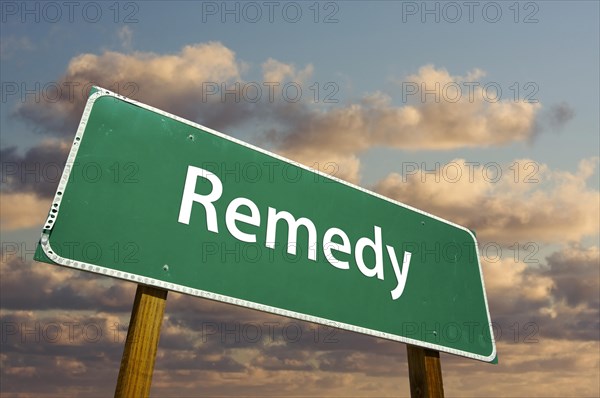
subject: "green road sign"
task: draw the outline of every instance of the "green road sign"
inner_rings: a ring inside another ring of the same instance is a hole
[[[42,234],[35,259],[140,283],[447,352],[485,361],[493,361],[496,353],[475,237],[468,229],[329,176],[197,124],[99,88],[89,98]]]

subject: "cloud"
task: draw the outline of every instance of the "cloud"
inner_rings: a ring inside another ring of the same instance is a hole
[[[70,147],[68,143],[56,140],[45,140],[29,149],[22,155],[18,153],[17,147],[8,147],[0,150],[2,176],[1,181],[1,192],[5,194],[12,193],[34,193],[41,198],[49,198],[53,196],[60,180]]]
[[[521,261],[516,261],[508,255],[500,259],[491,259],[482,258],[482,266],[489,305],[492,321],[497,323],[503,331],[498,337],[506,339],[507,329],[516,322],[523,324],[537,321],[539,326],[540,319],[545,318],[549,319],[553,304],[551,293],[554,283],[551,277],[547,276],[543,269],[537,269],[528,264]]]
[[[37,227],[41,229],[50,208],[50,199],[40,199],[35,194],[17,193],[0,193],[0,211],[2,215],[0,222],[0,229],[4,232],[26,228]]]
[[[545,127],[551,129],[549,130],[557,131],[561,130],[566,124],[568,122],[575,117],[575,110],[568,104],[564,102],[551,106],[548,111],[543,113],[541,120],[541,124]]]
[[[129,26],[125,25],[117,31],[117,35],[121,43],[121,47],[127,50],[131,49],[132,45],[133,37],[133,32],[132,30]]]
[[[2,352],[0,356],[0,377],[2,381],[2,396],[15,397],[29,396],[46,397],[63,396],[67,397],[84,396],[103,396],[113,393],[119,367],[119,362],[122,351],[122,340],[113,340],[113,334],[103,313],[97,315],[76,313],[72,314],[28,311],[20,311],[9,314],[3,313],[1,320],[3,330],[2,341]],[[56,369],[61,369],[57,374]]]
[[[24,51],[31,51],[35,50],[35,46],[27,36],[23,36],[17,37],[13,35],[3,36],[0,40],[0,55],[4,60],[11,58],[18,53]]]
[[[502,258],[482,258],[482,266],[492,319],[496,324],[500,339],[506,342],[536,342],[544,339],[597,340],[600,323],[600,267],[600,258],[598,246],[584,248],[578,245],[568,245],[546,257],[546,262],[533,258],[526,261],[519,259],[515,260],[512,252]]]
[[[224,118],[235,118],[236,116],[219,108],[216,104],[203,101],[204,82],[226,82],[240,79],[240,75],[243,65],[236,60],[235,52],[217,42],[206,43],[186,46],[178,53],[161,55],[148,52],[135,52],[128,54],[111,51],[107,51],[99,55],[89,53],[80,55],[71,59],[65,73],[58,82],[62,89],[60,98],[52,101],[46,96],[42,96],[42,101],[30,100],[17,106],[15,112],[19,117],[32,122],[39,128],[63,136],[72,136],[82,113],[91,83],[101,86],[175,114],[194,120],[200,117],[209,125],[218,127]],[[237,111],[241,118],[246,112],[241,105]]]
[[[3,239],[1,252],[0,273],[2,281],[2,308],[12,310],[77,310],[97,308],[106,311],[126,311],[130,309],[135,288],[133,284],[58,266],[30,261],[35,249],[35,242],[12,241]],[[72,242],[73,250],[81,249],[87,242]]]
[[[63,171],[70,145],[65,142],[54,140],[46,140],[28,150],[23,155],[19,154],[16,147],[10,147],[0,150],[1,166],[2,172],[0,188],[0,206],[2,214],[0,222],[0,227],[4,232],[26,228],[41,227],[47,215],[50,205],[50,200],[54,195]]]
[[[600,308],[600,299],[599,295],[600,289],[600,256],[598,247],[583,248],[578,246],[571,246],[563,251],[554,253],[547,258],[549,268],[548,274],[554,282],[553,293],[558,300],[564,300],[567,305],[572,307],[583,306],[595,311],[597,314]]]
[[[309,165],[318,162],[337,162],[342,178],[355,182],[360,178],[357,154],[374,147],[387,147],[411,150],[447,150],[459,148],[500,146],[530,140],[536,132],[536,116],[541,104],[503,100],[495,102],[487,100],[481,85],[473,88],[474,96],[461,95],[455,100],[445,96],[426,96],[414,103],[399,106],[395,105],[392,97],[381,92],[364,96],[359,102],[323,110],[305,106],[279,112],[281,129],[270,137],[277,139],[278,149],[291,158]],[[418,74],[408,76],[404,83],[409,83],[418,89],[468,81],[481,77],[484,73],[478,69],[463,76],[452,76],[444,69],[437,69],[430,64],[420,68]]]
[[[270,58],[262,64],[262,67],[264,82],[289,82],[304,83],[307,79],[311,77],[314,71],[314,68],[312,64],[307,65],[303,70],[299,70],[292,64],[287,64],[276,60],[272,58]]]
[[[577,172],[573,173],[552,170],[545,164],[526,159],[520,159],[510,164],[501,165],[497,163],[471,165],[465,159],[456,159],[441,167],[433,174],[428,174],[427,169],[433,169],[433,165],[427,165],[424,169],[415,163],[402,165],[406,174],[393,173],[377,183],[374,189],[383,195],[424,210],[475,230],[479,240],[509,245],[515,242],[540,244],[545,242],[552,243],[576,242],[586,236],[592,236],[598,233],[600,191],[588,187],[588,180],[594,174],[598,159],[594,158],[580,161]]]
[[[598,356],[600,345],[597,340],[585,341],[573,341],[566,339],[556,339],[542,336],[534,343],[512,342],[508,341],[500,342],[498,346],[500,364],[496,366],[483,366],[479,363],[448,355],[441,357],[445,391],[464,397],[531,397],[535,396],[548,397],[570,396],[575,397],[591,397],[600,395]],[[514,337],[509,335],[508,340]]]

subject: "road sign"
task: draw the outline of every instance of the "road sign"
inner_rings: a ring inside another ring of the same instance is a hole
[[[385,338],[485,361],[494,361],[496,352],[475,238],[470,230],[322,173],[200,125],[99,88],[89,97],[44,228],[35,259],[130,281]]]

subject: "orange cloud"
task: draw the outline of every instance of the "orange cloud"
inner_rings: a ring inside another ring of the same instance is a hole
[[[3,216],[0,220],[0,229],[4,232],[26,228],[39,227],[41,229],[49,210],[51,199],[40,198],[36,195],[32,193],[0,193],[0,212]]]
[[[599,229],[600,208],[600,193],[587,185],[588,179],[593,175],[598,159],[581,160],[577,173],[550,170],[547,165],[523,158],[507,165],[494,164],[493,169],[484,164],[473,166],[463,159],[456,159],[448,163],[453,168],[441,166],[436,177],[417,166],[405,175],[392,173],[375,185],[375,190],[379,193],[468,227],[476,231],[479,239],[508,245],[514,242],[554,243],[577,242],[583,237],[596,235]],[[514,170],[506,171],[517,163],[521,172],[516,182]],[[497,180],[495,173],[499,169],[505,176]],[[486,168],[492,170],[488,175]]]
[[[135,52],[128,54],[112,51],[107,51],[99,55],[89,53],[80,55],[73,58],[58,83],[61,89],[59,99],[52,99],[42,96],[39,102],[33,99],[18,106],[15,112],[20,116],[35,123],[38,127],[51,130],[67,136],[74,133],[74,129],[80,118],[92,83],[181,116],[193,119],[203,112],[205,82],[227,82],[235,80],[239,81],[244,65],[237,60],[234,52],[217,41],[184,46],[179,53],[162,55],[148,52]]]

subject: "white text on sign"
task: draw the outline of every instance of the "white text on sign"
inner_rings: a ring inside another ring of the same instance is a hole
[[[179,223],[189,225],[193,203],[201,203],[205,208],[207,230],[219,234],[216,209],[213,203],[220,199],[223,192],[223,185],[218,176],[204,169],[190,165],[188,167],[178,219]],[[317,261],[317,230],[312,220],[304,217],[298,218],[286,211],[281,211],[268,206],[267,215],[266,248],[275,249],[276,239],[276,230],[278,221],[283,220],[288,224],[288,239],[287,252],[292,255],[296,254],[298,228],[302,226],[306,229],[308,236],[308,260]],[[354,246],[354,257],[356,265],[363,275],[370,278],[376,276],[379,280],[384,280],[384,258],[381,227],[374,226],[374,240],[364,236],[357,240]],[[256,204],[248,198],[239,197],[234,199],[228,204],[225,215],[225,224],[230,234],[240,241],[252,243],[256,241],[256,234],[241,232],[236,223],[242,223],[258,227],[261,223],[261,214]],[[343,230],[339,228],[331,227],[324,233],[322,245],[323,251],[328,262],[334,267],[345,270],[350,269],[350,263],[346,261],[340,261],[334,256],[333,251],[348,254],[352,254],[352,246],[349,238]],[[385,245],[388,257],[396,279],[396,286],[391,292],[392,299],[396,300],[403,294],[410,266],[411,252],[404,251],[402,269],[400,269],[394,246]],[[195,193],[198,177],[208,180],[212,185],[212,191],[205,195]],[[371,269],[365,264],[363,253],[368,246],[375,252],[375,264]],[[250,216],[237,211],[242,205],[250,210]],[[334,237],[341,241],[341,243],[332,242]]]

